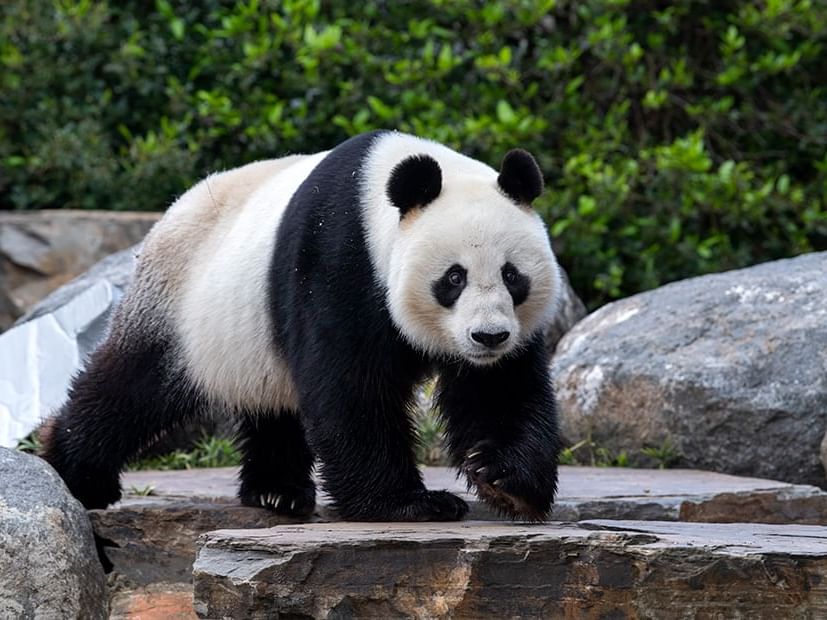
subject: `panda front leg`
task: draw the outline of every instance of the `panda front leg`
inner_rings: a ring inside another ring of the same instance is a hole
[[[541,521],[548,518],[557,488],[557,461],[561,443],[558,433],[554,399],[547,357],[542,338],[537,336],[524,349],[489,366],[473,366],[466,362],[447,363],[441,369],[437,398],[440,411],[446,423],[448,446],[453,462],[467,477],[470,487],[474,487],[481,498],[504,515],[514,519]]]
[[[376,381],[359,386],[340,383],[306,391],[302,398],[302,409],[308,441],[319,458],[324,486],[341,518],[357,521],[445,521],[460,520],[469,508],[463,500],[446,491],[426,490],[416,463],[414,449],[415,435],[406,408],[410,394],[379,387],[389,382]]]
[[[242,505],[266,507],[280,514],[299,517],[308,516],[313,513],[316,498],[315,485],[312,478],[313,456],[307,444],[301,423],[294,412],[281,410],[276,412],[244,413],[237,434],[237,443],[242,455],[242,464],[239,476],[240,480],[239,495]]]

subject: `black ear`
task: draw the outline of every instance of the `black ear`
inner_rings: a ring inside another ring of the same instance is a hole
[[[391,172],[387,185],[387,194],[390,201],[400,212],[400,219],[410,210],[416,207],[424,207],[440,195],[442,184],[442,177],[441,170],[437,162],[431,157],[424,154],[410,156],[396,165]]]
[[[542,193],[544,184],[541,172],[537,163],[531,154],[522,149],[513,149],[506,153],[501,165],[498,183],[503,192],[517,203],[528,205]]]

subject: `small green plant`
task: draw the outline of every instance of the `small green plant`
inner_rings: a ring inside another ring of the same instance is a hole
[[[674,466],[680,459],[681,455],[668,439],[664,440],[660,446],[654,447],[648,446],[630,455],[625,449],[616,453],[588,438],[563,449],[560,454],[558,461],[560,465],[587,465],[601,467],[641,467],[648,466],[647,461],[653,460],[661,470]]]
[[[432,409],[416,414],[416,424],[418,437],[417,452],[417,462],[426,465],[448,465],[448,458],[445,453],[444,442],[444,426],[436,411]]]
[[[449,464],[450,460],[446,452],[444,440],[444,424],[439,414],[439,410],[433,405],[433,401],[436,388],[436,379],[431,379],[420,385],[417,401],[417,407],[413,415],[413,420],[417,435],[416,458],[419,464],[432,466]]]
[[[35,431],[25,437],[19,440],[16,449],[19,451],[31,454],[35,454],[39,453],[42,447],[41,442]]]
[[[582,465],[584,464],[579,457],[578,452],[589,444],[591,444],[590,440],[583,440],[567,447],[562,450],[557,461],[561,465]]]
[[[236,466],[240,464],[240,456],[230,439],[204,436],[190,451],[177,450],[168,454],[138,460],[130,465],[129,470],[178,470],[198,468],[208,468]]]
[[[558,458],[558,465],[577,465],[572,447],[567,447],[560,451]]]
[[[141,496],[150,496],[155,495],[155,487],[151,485],[147,485],[142,487],[131,486],[128,490],[128,494],[132,495]]]
[[[668,437],[658,447],[645,447],[640,450],[642,454],[656,461],[659,469],[665,469],[671,467],[680,460],[681,455],[677,449],[673,447]]]
[[[564,465],[589,465],[595,467],[631,467],[631,462],[628,454],[625,450],[615,454],[607,448],[599,445],[591,439],[587,438],[568,447],[562,450],[558,459],[559,464]]]

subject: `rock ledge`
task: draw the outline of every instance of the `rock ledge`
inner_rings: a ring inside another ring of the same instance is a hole
[[[579,523],[538,526],[468,522],[457,524],[310,524],[255,531],[225,530],[203,535],[194,569],[194,607],[200,617],[337,617],[389,618],[571,617],[584,614],[594,618],[686,617],[810,618],[827,616],[827,528],[816,526],[725,525],[624,521],[587,521]]]

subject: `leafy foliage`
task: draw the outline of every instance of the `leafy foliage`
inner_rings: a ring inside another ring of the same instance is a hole
[[[548,190],[537,205],[550,224],[557,248],[576,288],[591,306],[675,279],[827,247],[827,12],[821,0],[712,1],[658,2],[651,0],[413,0],[405,2],[320,0],[154,1],[154,6],[135,0],[9,0],[0,7],[0,204],[4,208],[70,207],[159,210],[204,174],[260,158],[328,148],[352,134],[377,127],[397,128],[441,141],[494,165],[515,144],[535,152],[547,176]]]
[[[198,468],[208,468],[236,466],[240,464],[240,456],[230,439],[210,436],[201,438],[190,451],[178,450],[162,455],[138,460],[130,465],[129,470],[178,470]]]
[[[665,469],[676,466],[681,460],[682,456],[678,450],[667,440],[659,446],[648,446],[631,454],[623,450],[615,454],[609,449],[596,443],[592,438],[587,438],[563,449],[559,456],[559,465],[588,465],[594,467],[656,467],[660,469]]]

